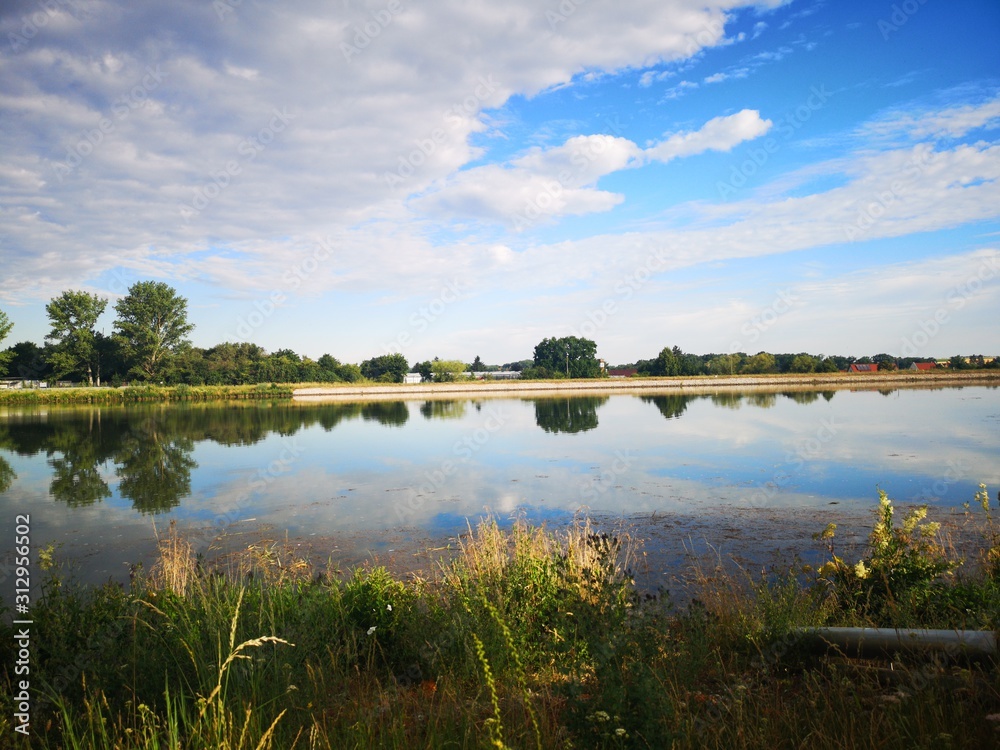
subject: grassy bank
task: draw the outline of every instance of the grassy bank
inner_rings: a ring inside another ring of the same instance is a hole
[[[835,528],[822,533],[831,545],[829,561],[818,570],[799,566],[736,578],[693,560],[687,578],[694,600],[680,609],[666,596],[638,595],[630,581],[633,540],[598,534],[585,525],[559,535],[518,524],[508,533],[487,522],[470,535],[460,555],[431,579],[396,580],[381,568],[343,573],[321,571],[275,547],[249,549],[222,569],[206,570],[176,534],[164,540],[154,569],[137,573],[132,588],[77,589],[54,567],[49,570],[43,598],[34,608],[32,748],[372,748],[376,747],[699,748],[957,748],[994,746],[1000,714],[1000,682],[995,661],[971,662],[954,653],[942,657],[894,656],[891,663],[855,662],[807,652],[793,632],[796,625],[867,625],[994,629],[1000,625],[1000,539],[984,489],[970,508],[980,529],[979,546],[960,561],[919,514],[896,520],[891,502],[883,496],[876,511],[868,550],[861,561],[838,559]],[[12,633],[0,633],[5,668],[0,735],[17,738],[12,731]]]
[[[292,397],[293,386],[281,384],[260,384],[243,386],[187,386],[136,385],[119,388],[66,388],[16,389],[0,391],[0,404],[20,405],[92,403],[98,404],[115,403],[270,399],[283,399]]]

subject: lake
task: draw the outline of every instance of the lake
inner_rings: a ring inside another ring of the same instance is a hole
[[[75,561],[84,580],[127,579],[129,562],[149,561],[155,538],[173,520],[205,551],[223,537],[268,533],[271,537],[305,541],[316,555],[351,563],[410,544],[436,543],[454,536],[486,513],[556,524],[568,523],[582,509],[601,518],[672,518],[674,522],[767,513],[778,531],[794,516],[820,531],[830,513],[868,513],[881,487],[895,500],[959,509],[985,481],[995,496],[1000,477],[1000,391],[994,386],[925,389],[758,392],[688,395],[668,392],[546,398],[473,398],[352,403],[224,403],[142,406],[0,408],[0,507],[9,533],[0,546],[6,563],[12,559],[15,516],[29,514],[33,549],[57,542],[60,558]]]

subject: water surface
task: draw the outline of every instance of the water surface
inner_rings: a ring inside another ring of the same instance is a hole
[[[995,386],[885,391],[799,391],[780,393],[661,394],[309,404],[292,403],[8,408],[0,412],[0,511],[11,529],[15,514],[31,514],[33,546],[61,542],[64,556],[79,560],[86,578],[124,577],[128,563],[148,558],[152,540],[171,521],[201,534],[205,546],[219,534],[264,526],[293,538],[376,540],[387,531],[431,539],[455,534],[487,512],[559,523],[584,509],[599,515],[673,514],[697,518],[729,510],[815,511],[818,526],[827,508],[871,507],[880,487],[896,499],[955,508],[973,497],[979,482],[1000,485],[1000,392]],[[12,539],[0,545],[9,557]]]

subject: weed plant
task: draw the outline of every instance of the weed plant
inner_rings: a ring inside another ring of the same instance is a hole
[[[968,660],[959,653],[887,657],[879,663],[807,651],[795,627],[827,624],[998,628],[997,539],[985,487],[968,511],[980,528],[980,547],[967,562],[952,556],[922,513],[910,513],[897,525],[891,501],[881,494],[867,550],[857,563],[835,556],[818,571],[793,565],[761,575],[732,574],[712,560],[693,560],[686,576],[689,604],[679,608],[666,596],[637,592],[630,572],[639,544],[626,533],[603,534],[585,522],[558,534],[517,522],[509,531],[490,520],[469,531],[457,556],[426,578],[398,579],[382,568],[363,568],[344,574],[314,566],[281,546],[250,546],[242,555],[210,569],[172,527],[160,542],[159,560],[146,574],[138,570],[130,586],[82,587],[45,552],[47,570],[42,598],[34,608],[32,737],[22,747],[82,748],[504,748],[993,748],[1000,737],[1000,683],[995,659]],[[16,748],[20,736],[13,732],[13,637],[7,624],[0,635],[4,672],[0,686],[0,737]]]

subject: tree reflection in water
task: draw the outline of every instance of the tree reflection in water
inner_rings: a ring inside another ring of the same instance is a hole
[[[608,401],[608,397],[579,396],[570,398],[530,399],[534,404],[536,424],[548,433],[576,433],[595,429],[598,425],[597,409]]]
[[[118,476],[118,492],[143,514],[155,514],[170,510],[191,494],[191,476],[198,463],[192,458],[196,442],[210,441],[225,446],[252,445],[275,433],[288,437],[315,423],[330,431],[344,420],[365,419],[393,428],[407,424],[410,410],[404,401],[384,402],[329,404],[303,406],[287,402],[80,407],[17,412],[0,423],[0,447],[25,456],[44,453],[53,472],[49,488],[52,498],[71,507],[90,506],[114,495],[109,477]],[[10,488],[16,478],[13,467],[0,455],[0,493]],[[446,407],[457,415],[458,407]]]

